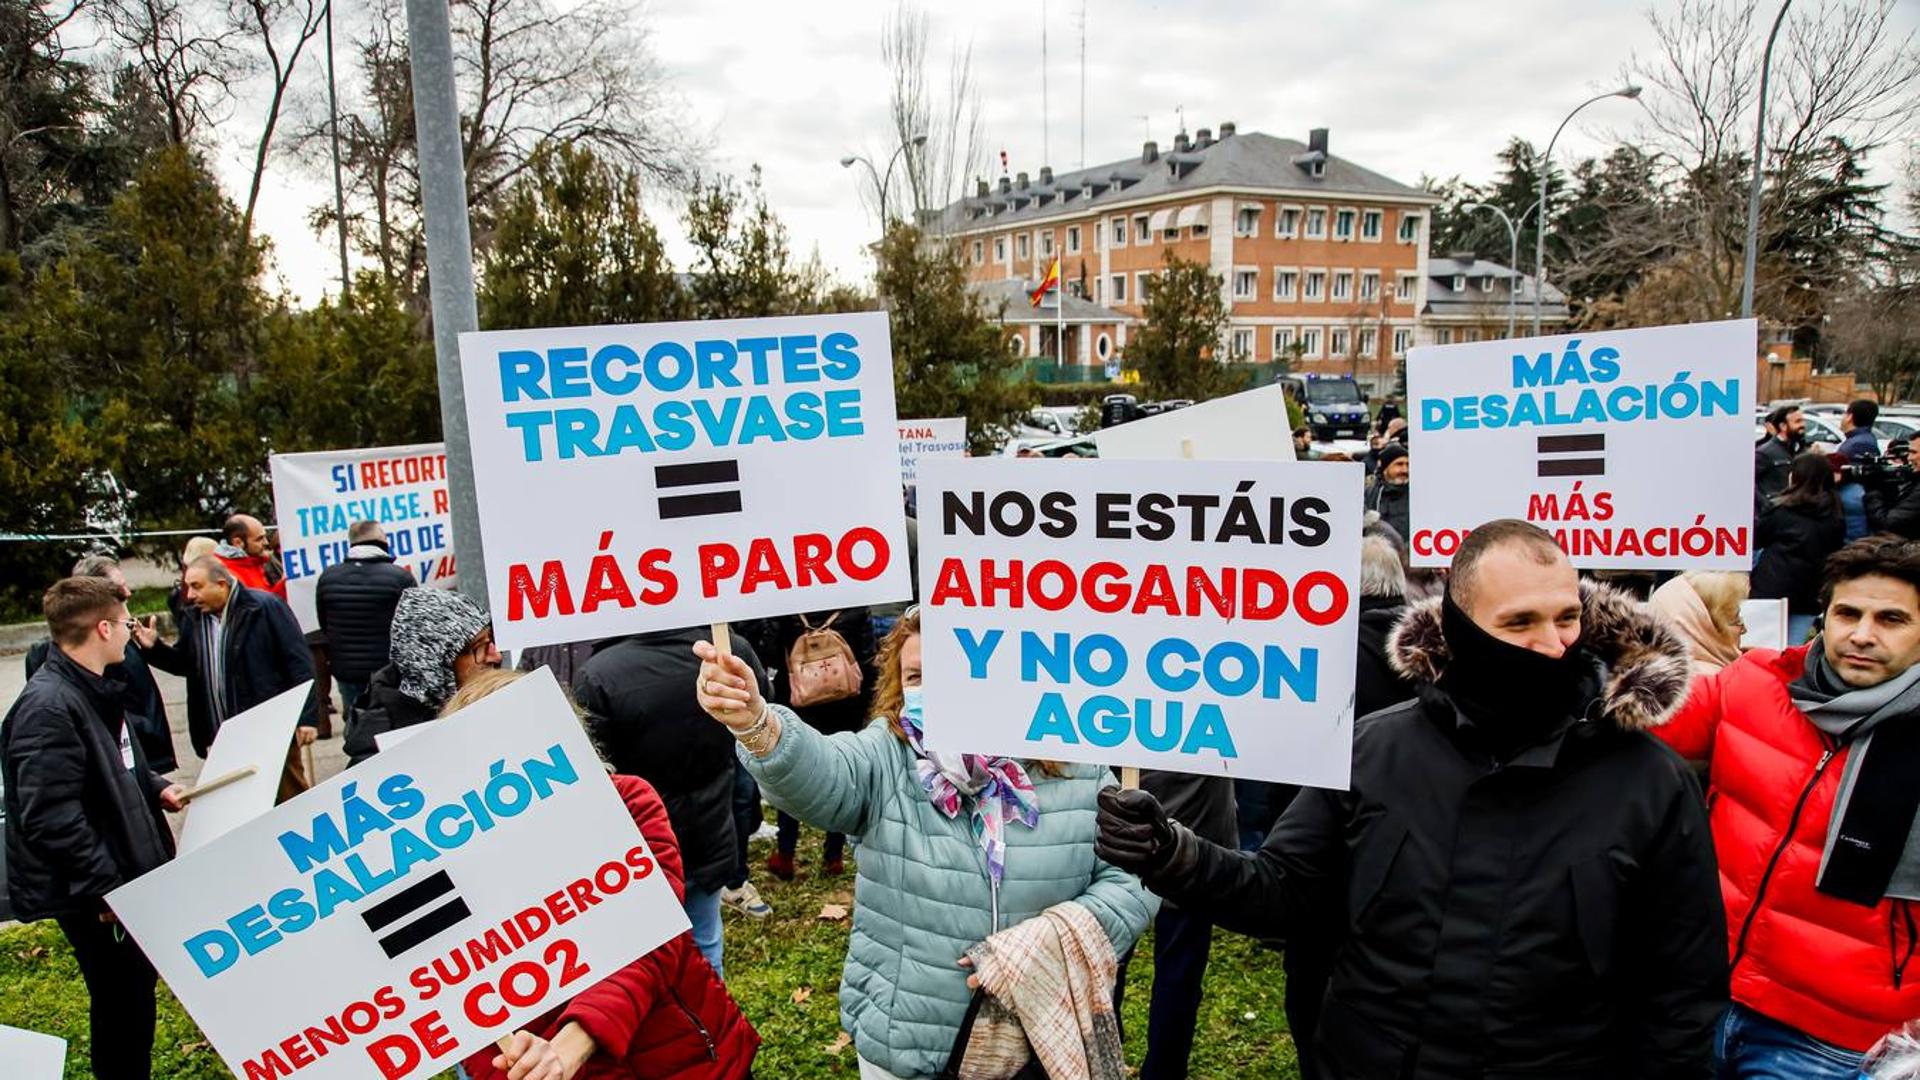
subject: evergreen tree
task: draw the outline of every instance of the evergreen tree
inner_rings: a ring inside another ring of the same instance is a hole
[[[1228,320],[1222,278],[1203,263],[1184,260],[1168,252],[1163,270],[1154,276],[1143,305],[1144,327],[1130,335],[1124,354],[1124,364],[1139,372],[1145,391],[1156,398],[1200,401],[1247,388],[1246,373],[1220,362]]]

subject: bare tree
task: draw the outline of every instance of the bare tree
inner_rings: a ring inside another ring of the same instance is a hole
[[[105,0],[98,9],[114,43],[128,55],[128,66],[135,71],[162,109],[169,142],[185,146],[203,124],[215,120],[220,109],[232,100],[233,86],[242,68],[242,58],[232,44],[238,30],[215,20],[207,10],[187,7],[181,0]]]
[[[271,80],[267,108],[256,145],[252,176],[242,218],[242,239],[252,235],[253,220],[274,138],[292,79],[304,50],[322,28],[328,0],[231,0],[230,16],[237,34],[250,38],[265,60],[265,69]]]
[[[949,57],[945,90],[932,86],[927,60],[931,28],[926,13],[911,0],[901,0],[883,24],[881,53],[889,72],[889,118],[891,131],[884,157],[875,158],[883,167],[902,146],[904,171],[897,182],[906,201],[901,202],[890,189],[882,202],[892,206],[910,206],[912,222],[918,226],[924,213],[937,210],[961,195],[968,178],[979,170],[983,149],[982,101],[972,75],[972,44],[956,45]],[[913,142],[918,136],[926,136],[923,145]]]

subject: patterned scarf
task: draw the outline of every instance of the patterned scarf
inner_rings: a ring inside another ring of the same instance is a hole
[[[972,833],[985,853],[990,879],[996,887],[1004,878],[1006,822],[1015,820],[1029,828],[1037,827],[1039,807],[1035,789],[1023,766],[1016,759],[968,754],[953,755],[923,748],[921,694],[919,688],[908,688],[900,719],[916,761],[917,775],[933,806],[950,818],[958,816],[964,797],[968,805]]]

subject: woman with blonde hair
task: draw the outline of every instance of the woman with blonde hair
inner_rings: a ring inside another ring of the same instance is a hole
[[[1688,642],[1695,675],[1713,674],[1737,660],[1741,654],[1740,641],[1746,629],[1740,614],[1740,606],[1749,596],[1749,579],[1746,573],[1690,571],[1670,580],[1654,591],[1649,604]]]
[[[773,805],[817,827],[859,837],[853,923],[840,991],[842,1027],[853,1036],[862,1080],[933,1077],[947,1064],[973,995],[963,956],[989,937],[1072,901],[1095,920],[1117,957],[1133,946],[1159,906],[1135,877],[1096,858],[1092,850],[1097,793],[1115,782],[1106,768],[927,750],[922,741],[920,612],[917,605],[903,614],[880,648],[873,721],[861,731],[824,735],[763,698],[746,665],[700,641],[693,650],[703,660],[697,694],[702,707],[736,736],[740,758]]]

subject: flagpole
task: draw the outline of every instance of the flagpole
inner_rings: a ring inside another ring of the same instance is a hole
[[[1056,304],[1056,314],[1057,366],[1065,366],[1066,354],[1064,334],[1064,279],[1060,278],[1055,284]]]

